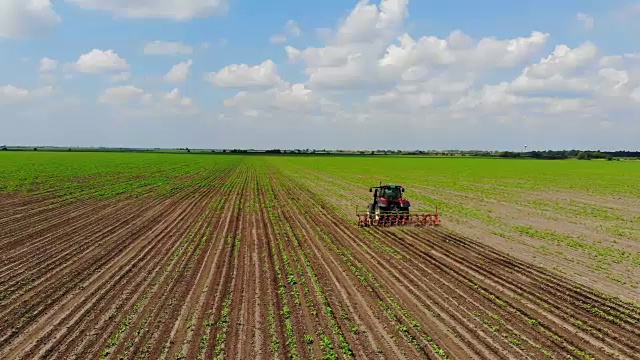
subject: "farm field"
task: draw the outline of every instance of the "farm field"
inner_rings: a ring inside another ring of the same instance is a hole
[[[433,211],[437,205],[446,220],[446,227],[473,238],[525,261],[541,266],[591,287],[640,302],[640,187],[636,184],[640,176],[640,162],[514,160],[506,159],[446,158],[369,157],[313,158],[298,157],[294,158],[274,158],[270,161],[278,166],[286,173],[297,178],[311,190],[328,197],[335,210],[348,219],[354,214],[356,205],[362,210],[370,199],[369,186],[377,185],[378,181],[399,183],[408,188],[406,195],[412,202],[414,210]]]
[[[640,191],[634,181],[640,177],[638,163],[477,159],[261,156],[28,152],[0,154],[0,358],[149,358],[190,359],[257,358],[340,359],[344,358],[417,359],[640,359],[640,298],[637,280],[640,276]],[[354,219],[355,206],[363,208],[371,195],[367,189],[379,181],[404,184],[415,210],[440,208],[443,224],[441,228],[357,228]]]

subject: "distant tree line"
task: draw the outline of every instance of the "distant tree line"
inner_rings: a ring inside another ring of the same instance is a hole
[[[361,150],[321,149],[270,149],[266,150],[246,149],[191,149],[187,147],[175,148],[171,150],[189,153],[200,153],[204,152],[217,153],[246,154],[295,154],[326,155],[341,155],[350,156],[354,155],[387,156],[409,155],[426,156],[463,157],[524,158],[552,160],[572,159],[587,160],[598,159],[615,160],[623,158],[636,159],[640,160],[640,151],[623,151],[562,150],[528,151],[521,152],[515,151],[458,150],[399,150],[393,149]],[[0,151],[83,151],[116,152],[134,152],[161,151],[161,148],[148,149],[144,148],[111,148],[103,147],[89,148],[77,147],[73,148],[14,146],[1,145]]]
[[[601,159],[605,159],[610,161],[614,159],[612,155],[604,153],[597,151],[583,151],[578,154],[577,157],[578,160],[584,160]]]
[[[615,151],[611,152],[603,152],[603,153],[616,157],[627,158],[631,157],[640,158],[640,151]]]
[[[497,156],[504,158],[516,158],[527,157],[537,159],[559,160],[561,159],[576,158],[581,151],[575,150],[564,150],[560,151],[554,150],[548,150],[546,151],[517,152],[507,151],[499,152]]]
[[[615,151],[611,152],[601,151],[562,150],[549,150],[545,151],[517,152],[506,151],[500,152],[496,156],[504,158],[516,158],[527,157],[537,159],[559,160],[573,158],[580,160],[602,159],[611,160],[618,158],[640,158],[640,152],[636,151]],[[471,155],[478,156],[495,156],[495,154],[484,152],[478,152]]]

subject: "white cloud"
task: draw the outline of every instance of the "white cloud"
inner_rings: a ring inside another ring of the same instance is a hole
[[[268,109],[286,111],[308,111],[318,105],[318,100],[313,94],[313,92],[302,84],[287,85],[280,88],[274,88],[261,92],[250,92],[242,91],[232,98],[225,100],[224,104],[226,107],[237,108],[252,111]]]
[[[364,0],[359,2],[349,15],[325,40],[325,45],[321,47],[311,47],[301,50],[290,46],[284,47],[290,62],[303,62],[306,66],[305,72],[309,76],[308,85],[312,88],[338,88],[343,89],[385,83],[416,81],[426,76],[433,76],[432,71],[440,72],[445,67],[454,67],[461,72],[478,72],[518,66],[526,63],[545,46],[550,34],[534,31],[529,36],[501,39],[490,37],[483,38],[476,41],[459,30],[453,31],[448,37],[443,39],[433,36],[425,36],[415,39],[407,33],[401,34],[405,26],[404,21],[408,14],[408,0],[381,0],[379,6]]]
[[[404,20],[408,15],[408,8],[409,0],[381,0],[380,5],[370,4],[368,0],[361,0],[339,27],[335,35],[335,41],[339,44],[344,44],[366,42],[393,37],[397,30],[401,28]]]
[[[293,20],[289,20],[285,25],[284,30],[285,28],[285,34],[290,37],[299,37],[302,33],[302,32],[297,22]]]
[[[115,105],[125,104],[129,102],[136,101],[142,101],[146,93],[143,90],[132,85],[127,85],[125,86],[121,86],[109,88],[105,90],[103,94],[99,97],[98,101],[101,103]]]
[[[6,85],[4,86],[0,86],[0,102],[7,103],[12,103],[21,101],[26,100],[29,96],[29,91],[25,89],[19,88],[12,85]]]
[[[591,72],[592,67],[597,65],[598,50],[592,43],[588,42],[576,48],[572,49],[565,45],[557,45],[552,54],[545,58],[541,59],[539,63],[525,67],[520,76],[515,79],[511,84],[511,90],[524,93],[529,92],[540,92],[563,93],[570,92],[585,93],[593,90],[594,83],[587,77]]]
[[[542,60],[537,64],[527,67],[526,71],[526,75],[539,78],[548,78],[557,75],[564,75],[588,65],[594,62],[598,53],[598,49],[594,44],[587,42],[576,48],[572,49],[565,45],[557,45],[552,54]]]
[[[300,36],[302,32],[300,29],[298,24],[294,20],[290,20],[285,24],[283,33],[273,35],[270,39],[271,43],[278,44],[283,43],[292,38],[296,38]]]
[[[372,107],[386,111],[401,112],[411,112],[420,111],[420,109],[428,109],[435,103],[435,97],[433,93],[426,92],[406,93],[395,91],[392,91],[381,94],[369,96],[368,102]]]
[[[311,47],[301,50],[289,46],[285,48],[290,62],[304,61],[307,67],[306,72],[310,77],[309,85],[319,87],[346,87],[366,82],[374,77],[375,63],[380,54],[392,39],[397,36],[408,13],[408,0],[381,0],[380,5],[370,4],[368,0],[361,0],[335,31],[324,31],[326,39],[326,46],[317,48]]]
[[[618,88],[625,85],[625,84],[629,83],[630,79],[628,71],[613,69],[615,68],[604,68],[599,70],[598,75],[606,80],[611,83],[614,88]]]
[[[39,71],[43,73],[51,72],[57,68],[58,63],[56,60],[45,57],[40,60],[40,62]]]
[[[137,119],[158,120],[163,118],[176,119],[193,116],[199,114],[199,111],[191,98],[183,96],[179,89],[175,88],[167,93],[151,93],[137,87],[130,85],[110,88],[105,90],[98,100],[101,103],[109,106],[110,110],[114,111],[113,116],[129,119]]]
[[[53,86],[46,86],[30,90],[28,89],[19,88],[13,85],[5,85],[0,87],[0,104],[11,104],[18,103],[31,100],[31,99],[39,97],[45,97],[53,94],[54,90]]]
[[[276,64],[272,60],[267,60],[259,65],[251,66],[244,64],[235,64],[227,66],[216,72],[212,72],[205,75],[205,79],[216,87],[229,88],[267,87],[276,85],[282,82],[277,70]]]
[[[144,104],[147,105],[152,103],[154,98],[152,94],[146,93],[142,96],[141,100],[143,105]]]
[[[132,75],[131,72],[122,72],[122,73],[115,75],[111,76],[110,80],[115,83],[120,82],[124,82],[129,81]]]
[[[475,45],[472,39],[458,29],[450,34],[446,40],[431,36],[425,36],[416,41],[406,33],[398,39],[399,45],[392,44],[387,48],[385,56],[379,60],[379,65],[383,68],[398,68],[403,71],[413,66],[419,65],[430,67],[444,65],[457,65],[469,69],[488,69],[504,67],[514,67],[527,61],[545,45],[549,35],[538,32],[532,32],[530,36],[504,40],[499,40],[492,37],[480,39]]]
[[[274,44],[278,44],[285,43],[288,39],[286,35],[284,34],[275,34],[270,37],[270,42]]]
[[[108,88],[98,97],[98,102],[104,104],[112,105],[125,108],[136,108],[148,110],[152,110],[157,114],[162,113],[162,109],[167,110],[182,108],[183,109],[190,108],[195,109],[193,99],[183,96],[179,89],[175,88],[167,93],[153,94],[135,86],[131,85],[115,86]]]
[[[180,42],[167,42],[157,40],[146,44],[144,48],[144,53],[148,55],[167,55],[171,56],[180,55],[191,55],[193,52],[193,47]]]
[[[173,105],[183,107],[190,107],[194,105],[192,99],[182,96],[178,88],[174,88],[171,92],[165,94],[163,98],[167,103]]]
[[[158,18],[173,19],[182,21],[197,18],[210,17],[208,16],[225,14],[228,8],[228,4],[227,0],[159,0],[155,1],[145,0],[67,0],[83,8],[110,12],[118,16],[130,18]]]
[[[524,75],[515,79],[511,84],[510,90],[520,93],[532,95],[536,93],[559,94],[565,93],[586,94],[592,89],[590,84],[586,79],[572,78],[568,78],[561,75],[554,75],[550,77],[542,79],[533,77],[533,78]]]
[[[101,73],[117,71],[124,71],[129,70],[130,67],[126,60],[122,58],[112,50],[103,51],[98,49],[93,49],[91,52],[81,55],[75,64],[76,71],[77,70],[84,73]]]
[[[576,15],[576,19],[581,22],[582,22],[585,30],[588,31],[593,29],[595,24],[595,21],[593,17],[584,13],[580,12]]]
[[[56,13],[50,0],[2,0],[0,3],[0,37],[11,38],[22,38],[41,33],[52,26],[61,22],[61,18]]]
[[[532,56],[539,52],[545,46],[550,34],[533,31],[529,37],[521,37],[505,40],[497,40],[494,38],[484,38],[480,40],[476,47],[466,53],[472,60],[478,62],[484,67],[492,67],[493,62],[498,67],[514,67],[530,60]]]
[[[599,61],[600,66],[605,67],[611,66],[615,67],[620,66],[623,62],[623,57],[619,55],[614,55],[616,56],[603,56]]]
[[[48,86],[41,87],[33,90],[29,93],[34,97],[46,97],[52,95],[57,90],[52,86],[48,85]]]
[[[345,46],[335,46],[330,45],[320,48],[308,48],[302,51],[287,45],[285,49],[288,57],[290,61],[295,62],[302,60],[310,67],[329,67],[342,65],[347,62],[349,56],[353,56],[354,50]]]
[[[190,69],[192,65],[192,59],[187,61],[181,62],[172,67],[168,73],[164,77],[164,81],[172,83],[176,83],[185,82],[189,79]]]
[[[520,75],[510,82],[502,82],[496,85],[486,85],[479,91],[475,89],[455,103],[453,109],[504,111],[514,111],[518,113],[560,114],[572,113],[577,117],[590,117],[603,116],[616,107],[616,111],[626,108],[631,111],[629,98],[634,98],[633,88],[640,86],[640,64],[633,64],[634,57],[626,55],[618,57],[600,56],[597,48],[591,43],[587,42],[575,48],[571,48],[565,45],[557,45],[552,54],[536,63],[525,67]]]

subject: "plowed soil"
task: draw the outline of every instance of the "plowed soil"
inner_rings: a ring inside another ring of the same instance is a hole
[[[477,240],[457,235],[446,228],[359,228],[333,208],[331,202],[310,191],[302,183],[269,167],[241,164],[216,176],[209,186],[182,189],[170,196],[144,197],[61,202],[52,197],[0,196],[0,359],[74,358],[269,359],[273,358],[454,359],[640,359],[640,308],[635,304],[618,300],[495,250]]]

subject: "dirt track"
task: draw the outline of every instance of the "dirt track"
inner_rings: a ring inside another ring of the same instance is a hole
[[[170,197],[140,198],[117,202],[93,201],[62,203],[49,199],[5,197],[0,206],[0,359],[131,357],[151,358],[379,358],[526,359],[555,358],[640,359],[640,307],[614,299],[498,252],[472,239],[460,237],[443,229],[360,229],[335,213],[328,202],[309,192],[304,186],[272,169],[244,164],[219,174],[211,187],[184,189]]]

